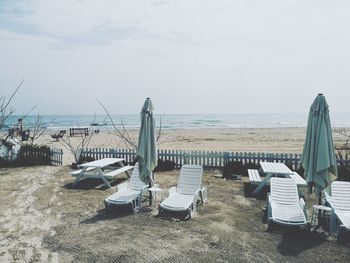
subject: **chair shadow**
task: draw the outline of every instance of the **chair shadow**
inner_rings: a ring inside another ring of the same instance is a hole
[[[134,212],[131,206],[132,205],[119,205],[117,206],[112,208],[99,210],[96,215],[93,216],[80,222],[82,224],[94,224],[101,221],[110,220],[123,217],[129,216],[134,214]]]
[[[137,211],[139,212],[134,212],[133,208],[131,204],[126,204],[128,205],[121,205],[113,206],[107,209],[102,209],[97,212],[97,214],[87,219],[80,222],[82,224],[94,224],[101,221],[110,220],[124,217],[133,215],[135,213],[149,213],[153,210],[149,207],[142,207]]]
[[[244,190],[244,196],[247,197],[251,198],[255,198],[259,200],[266,200],[267,196],[267,192],[268,194],[270,191],[270,186],[264,186],[257,195],[253,195],[252,193],[256,188],[258,186],[252,184],[248,182],[244,182],[243,184]]]
[[[302,252],[309,249],[319,246],[323,243],[327,241],[326,237],[321,233],[314,231],[310,231],[306,229],[303,229],[295,227],[291,227],[287,229],[281,230],[282,234],[282,238],[280,242],[277,247],[277,249],[281,255],[286,256],[291,256],[296,257]]]
[[[156,215],[154,217],[159,219],[171,221],[188,221],[190,218],[187,213],[182,212],[178,212],[162,211],[163,212],[159,213]]]
[[[93,190],[91,189],[100,190],[105,190],[109,188],[109,187],[106,186],[101,179],[96,179],[89,178],[79,181],[75,186],[74,182],[64,185],[64,188],[68,189],[83,190]],[[118,178],[110,182],[109,180],[109,182],[112,187],[123,182],[127,180],[127,178]]]

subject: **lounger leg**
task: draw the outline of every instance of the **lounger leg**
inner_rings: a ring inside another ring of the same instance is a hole
[[[207,198],[208,194],[207,191],[207,187],[202,187],[200,192],[200,196],[202,204],[206,202],[207,202],[208,196]]]

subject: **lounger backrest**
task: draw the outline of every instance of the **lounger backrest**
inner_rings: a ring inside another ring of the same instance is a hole
[[[281,204],[286,205],[292,205],[299,204],[299,199],[297,186],[294,180],[290,178],[277,178],[273,177],[270,182],[271,188],[270,196],[273,203]]]
[[[191,195],[195,194],[197,190],[201,188],[202,184],[202,180],[203,168],[201,165],[183,165],[181,169],[180,175],[177,187],[177,191],[178,193]]]
[[[331,194],[330,198],[328,197],[330,200],[335,209],[342,210],[350,211],[350,182],[340,181],[336,181],[331,184]]]
[[[130,178],[128,186],[130,189],[137,190],[141,190],[145,188],[146,186],[139,178],[139,168],[138,163],[136,163],[132,172],[132,174]]]

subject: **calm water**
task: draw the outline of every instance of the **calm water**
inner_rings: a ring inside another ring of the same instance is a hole
[[[307,121],[307,113],[303,114],[300,113],[296,114],[178,114],[156,115],[156,123],[158,127],[161,119],[162,129],[180,129],[203,128],[256,128],[263,127],[267,128],[284,127],[306,127]],[[104,127],[111,128],[111,121],[104,115],[42,115],[42,119],[41,123],[49,129],[55,130],[63,128],[75,127],[79,126],[83,127],[90,126],[91,122],[100,123],[104,123]],[[128,128],[139,128],[140,122],[140,116],[136,115],[112,115],[114,123],[118,125],[122,123]],[[333,127],[350,127],[350,113],[331,113],[331,121]],[[29,128],[34,125],[36,116],[29,116],[24,119],[25,126]],[[20,116],[13,116],[5,123],[11,126],[15,124]]]

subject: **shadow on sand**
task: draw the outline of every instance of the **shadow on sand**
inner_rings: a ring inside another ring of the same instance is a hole
[[[302,252],[309,249],[319,246],[327,241],[324,235],[315,231],[310,231],[310,230],[293,227],[284,230],[282,226],[278,226],[274,228],[279,228],[281,235],[282,233],[282,238],[280,242],[277,247],[278,251],[284,256],[291,256],[296,257]]]
[[[110,220],[123,217],[130,216],[134,215],[134,213],[138,213],[138,214],[143,213],[151,213],[152,209],[148,207],[142,207],[139,211],[135,212],[134,211],[131,204],[127,204],[129,205],[120,205],[108,208],[108,210],[106,209],[99,210],[97,214],[92,217],[87,219],[80,222],[82,224],[94,224],[101,221]]]
[[[107,209],[109,210],[103,209],[98,211],[97,214],[87,219],[80,222],[82,224],[94,224],[101,221],[109,220],[123,217],[131,215],[135,214],[134,213],[134,212],[131,205],[118,205],[118,207]]]
[[[95,179],[87,178],[89,179],[84,179],[80,181],[79,181],[77,185],[74,184],[74,182],[64,185],[64,188],[68,189],[83,190],[89,190],[93,189],[98,190],[105,190],[109,188],[103,183],[104,182],[100,179]],[[110,182],[109,180],[109,182],[112,187],[125,181],[128,178],[118,178]]]
[[[256,196],[253,196],[252,193],[255,189],[258,186],[256,185],[252,185],[252,184],[248,182],[245,182],[243,183],[244,187],[244,196],[247,197],[251,198],[255,198],[259,200],[266,200],[267,196],[267,192],[268,194],[270,191],[270,187],[268,186],[264,186]]]

